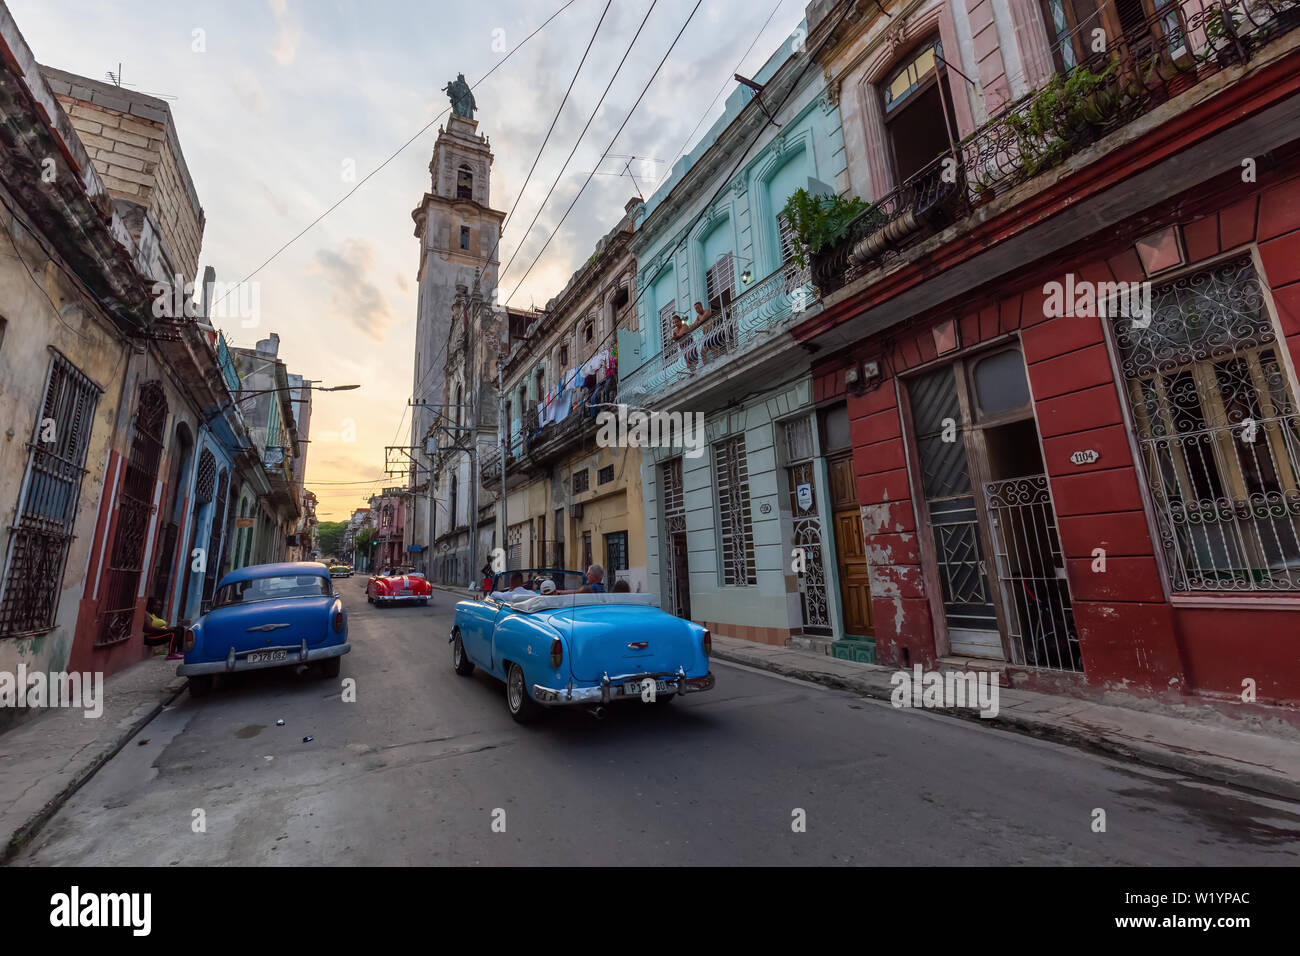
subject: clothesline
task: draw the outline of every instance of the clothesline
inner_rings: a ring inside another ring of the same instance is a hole
[[[581,365],[568,369],[561,373],[558,383],[550,388],[539,403],[537,426],[539,430],[548,424],[566,419],[576,406],[583,404],[582,397],[578,393],[579,389],[585,389],[589,395],[605,382],[616,376],[617,358],[614,349],[607,349],[599,352]]]

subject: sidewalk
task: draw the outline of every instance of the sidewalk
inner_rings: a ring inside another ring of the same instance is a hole
[[[102,716],[88,719],[80,709],[50,709],[0,734],[0,864],[8,861],[25,843],[99,768],[127,744],[135,733],[183,691],[187,679],[175,676],[177,661],[160,656],[147,659],[104,680]]]
[[[974,710],[947,709],[939,712],[1045,739],[1128,758],[1138,762],[1300,801],[1300,741],[1228,728],[1214,723],[1081,700],[1073,697],[1036,693],[1001,687],[998,716],[983,720]],[[895,668],[838,659],[816,651],[766,645],[713,634],[713,657],[881,700],[889,700],[894,689],[891,679]]]

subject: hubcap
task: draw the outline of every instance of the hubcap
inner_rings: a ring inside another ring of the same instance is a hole
[[[508,693],[510,706],[512,711],[518,711],[522,705],[523,693],[523,677],[521,669],[516,665],[511,672]]]
[[[461,661],[462,653],[462,645],[459,635],[453,641],[453,656],[454,664],[459,665]]]

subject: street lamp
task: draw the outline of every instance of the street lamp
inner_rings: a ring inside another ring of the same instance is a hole
[[[237,393],[238,397],[220,407],[204,421],[205,425],[210,423],[226,410],[236,406],[246,401],[263,395],[281,392],[291,392],[304,389],[326,392],[353,390],[360,388],[360,384],[354,384],[335,386],[318,386],[309,380],[300,385],[279,387],[247,391],[240,389]],[[306,399],[291,399],[290,403],[304,403]]]

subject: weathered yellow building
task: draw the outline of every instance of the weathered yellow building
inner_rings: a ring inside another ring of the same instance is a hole
[[[498,540],[505,543],[508,568],[547,567],[584,570],[593,563],[606,568],[606,581],[627,580],[633,591],[646,590],[646,566],[639,448],[601,447],[597,439],[599,413],[617,405],[618,333],[635,331],[635,261],[626,248],[632,232],[631,213],[640,202],[635,199],[618,225],[598,243],[595,253],[542,312],[509,312],[509,352],[504,361],[503,439],[505,446],[505,502],[498,515]],[[481,477],[488,492],[501,495],[502,457],[499,449],[483,459]]]

